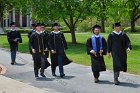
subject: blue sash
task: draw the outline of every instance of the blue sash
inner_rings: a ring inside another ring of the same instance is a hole
[[[93,37],[92,35],[92,45],[93,49],[97,54],[97,50],[96,39],[95,34]],[[103,50],[102,40],[102,36],[99,36],[100,46],[100,50]]]

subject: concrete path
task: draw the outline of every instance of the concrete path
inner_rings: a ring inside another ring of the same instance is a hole
[[[3,76],[1,74],[0,77],[0,93],[52,93],[45,90],[40,89],[36,87],[31,86],[28,84],[17,81]]]
[[[4,32],[2,28],[0,26],[0,34],[4,34]]]
[[[113,73],[110,71],[102,72],[100,78],[101,82],[99,84],[95,84],[94,81],[94,79],[92,75],[91,68],[87,66],[84,66],[76,64],[73,63],[67,66],[65,66],[65,71],[66,77],[63,79],[56,77],[51,76],[51,71],[50,66],[45,72],[45,73],[47,77],[46,79],[41,78],[37,80],[34,78],[33,67],[33,63],[32,58],[30,54],[19,53],[16,61],[18,64],[13,66],[11,65],[10,64],[10,53],[7,51],[0,49],[0,64],[5,65],[7,68],[8,69],[6,74],[5,75],[5,76],[27,84],[41,89],[44,90],[46,90],[53,93],[57,91],[57,92],[66,93],[139,93],[140,91],[140,76],[128,74],[129,73],[121,73],[120,80],[122,82],[121,85],[117,86],[112,83],[113,79]],[[57,71],[57,75],[59,75],[58,73]],[[6,85],[9,86],[11,85]]]

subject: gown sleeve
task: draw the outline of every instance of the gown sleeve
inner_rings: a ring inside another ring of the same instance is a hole
[[[20,32],[18,32],[18,42],[21,43],[22,43],[22,38]]]
[[[54,36],[52,32],[49,36],[49,40],[48,38],[49,42],[49,49],[51,50],[55,50],[53,46],[54,46]]]
[[[29,39],[29,47],[32,49],[34,49],[33,45],[34,35],[32,34]]]
[[[106,38],[102,38],[103,43],[102,41],[103,45],[103,55],[106,55],[107,53],[107,43],[105,39]]]
[[[7,35],[7,39],[9,43],[13,42],[13,39],[11,39],[10,32],[8,32]]]
[[[126,48],[128,48],[132,49],[132,47],[131,42],[129,38],[125,33],[124,36],[125,44]]]
[[[92,42],[91,38],[89,38],[86,43],[87,51],[88,56],[89,55],[91,50],[93,50],[92,46]]]
[[[68,49],[67,43],[63,33],[61,33],[62,41],[63,39],[64,48],[67,49]]]
[[[112,36],[111,33],[108,37],[107,44],[107,51],[109,54],[112,50],[111,48],[112,46]]]

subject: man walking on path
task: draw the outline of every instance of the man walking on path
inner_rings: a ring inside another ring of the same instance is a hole
[[[48,51],[48,48],[45,40],[44,37],[43,33],[41,31],[41,24],[39,23],[37,23],[36,28],[36,32],[32,34],[29,40],[30,47],[32,51],[32,55],[34,62],[34,69],[35,77],[38,78],[39,77],[38,74],[39,72],[38,71],[40,68],[40,74],[42,77],[46,77],[44,74],[45,69],[51,64],[46,64],[48,63],[47,60],[46,55],[45,57],[45,52]]]
[[[11,63],[13,66],[16,62],[15,63],[16,57],[16,53],[18,49],[18,44],[23,42],[22,41],[22,40],[20,32],[16,31],[15,27],[15,23],[13,22],[9,25],[11,26],[11,30],[7,33],[7,38],[10,45],[11,55]]]
[[[65,51],[68,47],[67,48],[67,43],[66,41],[63,33],[59,31],[58,24],[59,23],[54,23],[53,27],[54,31],[51,32],[49,40],[50,48],[51,52],[50,50],[51,54],[50,52],[51,56],[51,61],[52,75],[55,76],[56,76],[55,71],[56,73],[56,69],[57,65],[59,67],[60,77],[63,78],[65,76],[63,66],[68,64],[72,62],[67,58],[67,57],[65,53]]]
[[[129,53],[131,49],[131,44],[129,38],[125,33],[121,31],[121,24],[119,23],[115,23],[114,26],[115,30],[108,36],[107,44],[108,42],[108,55],[109,59],[112,53],[113,60],[114,76],[114,83],[115,85],[119,85],[120,83],[118,79],[120,72],[121,71],[122,71],[126,72],[127,70],[127,54],[126,49]]]
[[[103,55],[106,55],[107,45],[105,38],[100,35],[101,27],[99,25],[95,25],[92,30],[94,34],[91,38],[88,39],[86,44],[87,48],[87,52],[89,56],[90,54],[91,60],[91,64],[92,64],[91,66],[93,74],[95,79],[95,83],[98,83],[99,81],[100,72],[102,71],[106,71],[106,68]]]

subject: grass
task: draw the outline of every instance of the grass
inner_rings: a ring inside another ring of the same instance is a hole
[[[86,52],[86,48],[85,44],[87,39],[92,36],[90,35],[92,34],[88,34],[78,33],[80,34],[76,34],[77,42],[78,44],[75,45],[71,44],[71,38],[70,34],[65,34],[66,40],[67,40],[69,49],[66,52],[68,57],[73,60],[74,63],[80,64],[88,66],[90,66],[91,62],[90,58],[87,54]],[[128,34],[128,35],[130,38],[132,44],[133,50],[128,55],[128,72],[131,73],[135,74],[140,75],[140,34]],[[23,42],[19,47],[19,51],[23,53],[29,53],[28,44],[28,40],[27,36],[22,36],[23,40]],[[6,36],[0,36],[0,46],[4,48],[9,48],[9,45],[7,41]],[[105,60],[107,68],[108,69],[112,69],[112,59],[108,59],[105,55]],[[101,34],[107,39],[108,34]]]

